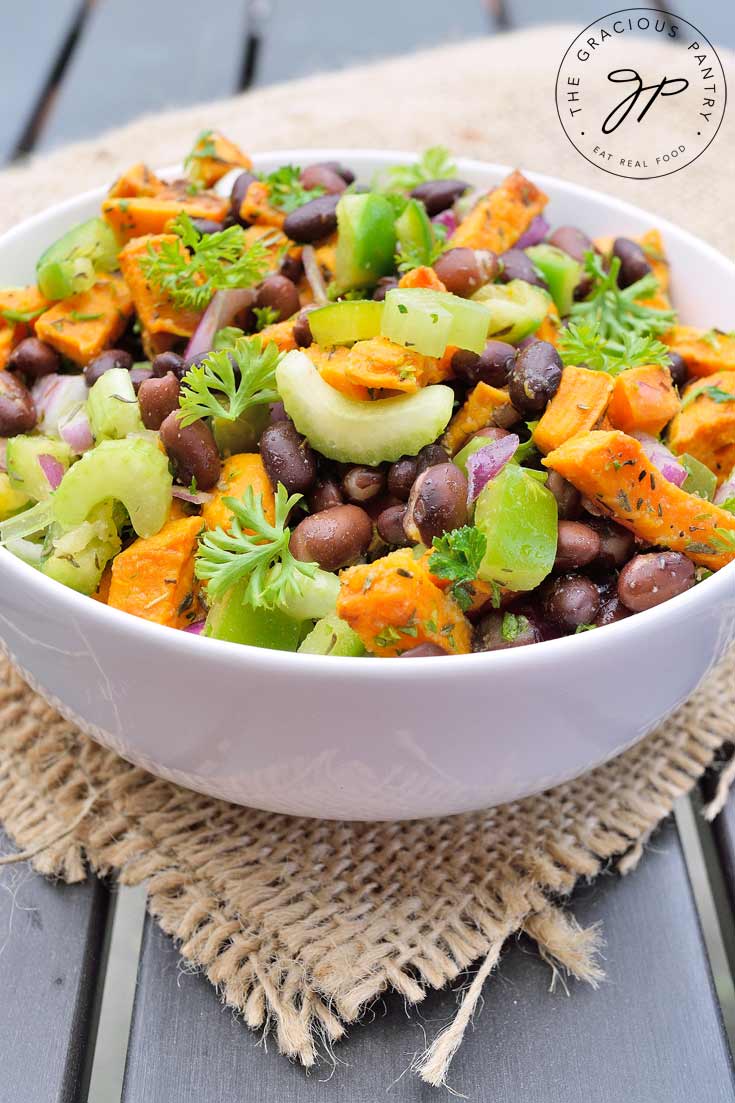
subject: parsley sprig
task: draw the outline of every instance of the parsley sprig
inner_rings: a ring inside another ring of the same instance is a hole
[[[274,608],[302,594],[306,580],[314,577],[319,565],[298,561],[289,550],[290,530],[285,524],[290,512],[303,496],[299,494],[289,496],[283,484],[279,483],[275,497],[275,518],[272,524],[265,517],[261,494],[256,497],[252,487],[248,487],[242,499],[224,498],[224,503],[234,514],[228,533],[220,527],[203,535],[196,557],[195,572],[197,577],[208,582],[208,597],[216,600],[237,584],[244,581],[243,602],[256,607]]]
[[[268,268],[269,260],[267,249],[260,240],[246,247],[245,230],[239,225],[209,234],[199,233],[186,213],[182,211],[177,217],[172,228],[180,241],[164,241],[157,252],[150,244],[146,256],[141,258],[141,268],[147,281],[158,287],[169,296],[178,308],[204,309],[216,290],[250,287],[262,280]],[[186,247],[182,252],[179,242]]]
[[[687,408],[695,401],[701,397],[706,397],[717,404],[722,404],[730,402],[735,402],[735,394],[727,391],[715,384],[708,385],[705,383],[689,390],[681,404],[682,411]]]
[[[392,166],[377,173],[372,185],[375,190],[387,192],[402,192],[409,191],[421,184],[435,179],[450,179],[456,176],[457,168],[448,149],[440,144],[427,149],[416,163]]]
[[[301,168],[293,165],[284,165],[269,174],[260,175],[260,179],[268,186],[268,200],[270,205],[288,214],[313,199],[325,194],[326,189],[320,186],[310,189],[305,189],[300,182]]]
[[[452,581],[450,592],[464,612],[472,605],[473,595],[470,584],[475,580],[487,546],[486,537],[480,530],[472,526],[465,526],[433,539],[433,552],[429,560],[429,568],[434,575]]]
[[[618,348],[586,323],[577,324],[572,322],[562,331],[558,344],[558,350],[565,365],[585,366],[590,369],[604,371],[614,375],[631,368],[644,365],[668,365],[670,351],[664,344],[653,337],[624,331]]]
[[[235,422],[248,408],[276,401],[278,397],[275,380],[276,369],[283,356],[274,342],[268,342],[264,347],[260,338],[239,337],[226,349],[215,350],[199,363],[192,366],[183,377],[180,398],[180,425],[185,427],[202,418],[213,417]]]
[[[673,310],[654,308],[643,304],[637,300],[649,298],[656,293],[659,285],[655,276],[651,272],[622,290],[618,285],[620,262],[619,257],[612,257],[608,271],[604,269],[601,257],[592,251],[585,255],[584,271],[592,280],[592,289],[587,298],[572,305],[570,316],[571,322],[587,324],[606,344],[611,351],[623,354],[625,350],[624,336],[654,337],[670,329],[677,318]]]

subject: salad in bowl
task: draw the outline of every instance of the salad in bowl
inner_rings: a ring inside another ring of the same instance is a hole
[[[555,225],[546,218],[547,195],[518,170],[487,190],[463,182],[447,150],[436,147],[414,163],[381,166],[370,179],[358,180],[348,164],[325,160],[255,173],[249,155],[217,131],[200,134],[176,179],[163,179],[140,162],[115,181],[96,216],[70,228],[37,258],[35,284],[0,289],[0,540],[7,550],[55,582],[146,621],[213,639],[302,654],[386,658],[438,657],[508,649],[605,627],[681,595],[735,559],[735,333],[689,326],[670,299],[666,241],[656,226],[637,236],[588,237],[584,225]]]

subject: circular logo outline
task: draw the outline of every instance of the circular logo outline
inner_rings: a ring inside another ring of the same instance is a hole
[[[707,151],[716,137],[722,125],[727,107],[728,92],[724,66],[712,42],[691,22],[671,12],[662,9],[635,6],[617,10],[598,17],[578,32],[563,54],[556,76],[554,94],[556,111],[563,133],[574,150],[585,160],[599,170],[622,179],[643,180],[659,179],[683,170],[690,166]],[[636,176],[615,172],[593,160],[577,146],[568,133],[562,117],[559,105],[559,82],[564,64],[571,50],[579,38],[602,20],[635,11],[640,12],[647,12],[660,15],[672,21],[677,21],[689,27],[707,44],[716,58],[721,71],[724,89],[724,96],[721,115],[716,128],[706,145],[690,161],[664,172],[646,176]]]

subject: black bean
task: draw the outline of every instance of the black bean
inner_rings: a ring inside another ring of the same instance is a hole
[[[695,565],[682,553],[671,551],[663,551],[634,556],[621,571],[618,581],[618,595],[622,603],[633,612],[645,611],[686,591],[695,584]]]
[[[85,380],[90,387],[104,374],[109,370],[122,368],[129,371],[133,365],[133,359],[131,354],[125,350],[119,349],[109,349],[101,353],[87,364],[84,369]]]
[[[0,437],[11,437],[28,432],[35,427],[37,419],[36,409],[30,392],[26,386],[9,371],[1,371],[0,376]]]
[[[443,446],[437,443],[433,443],[423,447],[419,452],[416,458],[417,468],[417,476],[430,468],[442,464],[446,464],[448,460],[448,455]]]
[[[418,462],[416,457],[404,456],[392,464],[388,469],[387,482],[387,487],[390,494],[403,501],[407,501],[414,482],[418,474]],[[446,453],[441,462],[446,462]]]
[[[179,407],[180,382],[172,371],[162,377],[153,377],[142,383],[138,392],[138,400],[143,423],[147,429],[159,430],[164,420]]]
[[[402,652],[399,657],[408,658],[416,658],[433,657],[449,654],[436,643],[426,642]]]
[[[558,227],[549,237],[548,242],[560,249],[579,262],[583,263],[586,253],[594,250],[594,245],[591,239],[579,228],[572,226]]]
[[[330,477],[322,478],[320,477],[314,485],[308,496],[308,502],[311,513],[315,514],[336,506],[342,505],[344,501],[340,487],[337,481]]]
[[[380,278],[373,292],[372,298],[376,301],[383,301],[388,291],[398,286],[398,279],[394,277],[389,276]]]
[[[317,562],[322,569],[334,571],[353,563],[366,553],[372,539],[372,523],[365,511],[354,505],[339,505],[302,519],[294,529],[290,539],[290,549],[295,558],[305,562]]]
[[[403,502],[399,504],[390,506],[382,511],[378,516],[376,524],[378,533],[383,541],[389,545],[399,547],[408,545],[409,541],[405,533],[404,524],[407,507]]]
[[[7,366],[10,370],[22,372],[27,378],[36,379],[57,372],[60,366],[61,359],[57,351],[49,345],[34,337],[28,337],[23,340],[14,348],[9,357]]]
[[[142,383],[154,377],[152,371],[149,367],[143,366],[134,366],[130,371],[130,379],[136,394],[138,394]]]
[[[670,372],[674,384],[680,389],[686,384],[689,375],[687,365],[683,358],[679,353],[673,351],[669,353],[667,366]]]
[[[410,539],[430,547],[434,538],[464,525],[467,520],[467,480],[461,470],[451,462],[431,467],[419,475],[412,488],[404,521],[404,531]]]
[[[282,422],[290,420],[281,401],[276,401],[270,405],[269,412],[269,420],[271,424],[278,422]]]
[[[500,267],[496,254],[489,251],[459,247],[448,250],[440,256],[433,266],[438,277],[444,284],[448,292],[464,297],[468,297],[481,287],[495,279]]]
[[[492,419],[495,425],[501,428],[508,430],[514,426],[522,419],[520,414],[510,402],[509,402],[495,408],[492,415]]]
[[[290,421],[279,421],[265,428],[261,437],[259,446],[262,460],[274,489],[280,481],[289,493],[305,493],[316,479],[316,460],[312,449]]]
[[[602,598],[602,602],[600,611],[595,619],[594,624],[598,627],[605,626],[626,618],[631,615],[630,611],[621,603],[616,593],[612,595]]]
[[[205,235],[221,231],[223,227],[223,223],[218,221],[204,218],[192,218],[191,221],[193,226],[200,234]]]
[[[300,257],[291,255],[287,253],[283,259],[279,270],[279,274],[287,278],[296,285],[300,281],[304,274],[303,263]]]
[[[472,385],[482,382],[500,388],[506,386],[510,374],[515,363],[516,349],[511,345],[501,341],[489,340],[480,355],[468,350],[458,349],[452,357],[452,370]]]
[[[297,347],[306,348],[312,344],[313,338],[308,318],[309,308],[306,308],[299,313],[294,324],[293,333],[293,337]]]
[[[565,520],[575,520],[579,517],[581,510],[581,495],[577,489],[556,471],[550,471],[547,478],[546,487],[556,499],[559,518]]]
[[[379,469],[360,465],[349,467],[343,477],[341,487],[346,498],[350,501],[359,504],[372,500],[384,491],[386,482],[384,472]]]
[[[594,561],[599,555],[601,543],[598,533],[590,526],[577,521],[561,520],[558,525],[557,551],[554,566],[555,570],[566,571],[578,569],[587,565]]]
[[[533,622],[521,614],[512,623],[512,630],[509,630],[509,622],[505,622],[506,628],[505,635],[503,632],[505,613],[494,609],[481,618],[473,630],[472,651],[482,652],[514,648],[539,642],[541,635]]]
[[[169,372],[173,372],[180,380],[186,371],[184,358],[178,354],[172,351],[165,351],[155,356],[152,361],[151,366],[154,377],[164,377]]]
[[[286,216],[283,226],[283,231],[291,240],[304,244],[312,243],[328,236],[335,232],[337,228],[337,219],[336,210],[340,195],[324,195],[310,201],[301,206]]]
[[[330,169],[340,175],[347,185],[354,183],[355,179],[355,174],[347,167],[336,161],[326,161],[320,163],[325,167]]]
[[[600,538],[600,550],[597,561],[599,566],[609,569],[620,568],[632,557],[635,547],[635,540],[632,534],[621,526],[605,518],[585,517],[585,523],[594,528]]]
[[[300,177],[300,183],[306,189],[311,189],[319,187],[323,188],[327,194],[339,194],[345,190],[347,184],[343,177],[329,165],[324,163],[315,163],[305,167],[302,171]]]
[[[599,613],[600,599],[598,589],[591,580],[579,574],[566,574],[553,581],[545,591],[543,606],[545,615],[550,621],[566,631],[573,631],[581,625],[592,624]]]
[[[499,277],[501,282],[506,283],[512,280],[519,279],[536,286],[546,288],[546,282],[537,272],[531,260],[522,249],[511,249],[500,255],[501,270]]]
[[[562,361],[555,347],[547,341],[537,341],[522,350],[518,355],[508,382],[510,400],[515,408],[524,414],[535,415],[541,413],[558,389],[562,373]]]
[[[159,435],[169,457],[173,462],[178,480],[183,485],[187,487],[194,479],[198,490],[207,491],[213,488],[219,480],[221,469],[221,462],[212,431],[204,421],[199,420],[186,427],[181,426],[177,412],[173,412],[168,415],[160,426]]]
[[[422,183],[413,189],[410,195],[422,202],[429,216],[433,217],[452,206],[461,195],[468,189],[469,185],[461,180],[451,179],[439,179]]]
[[[251,173],[246,171],[238,175],[234,182],[231,190],[230,205],[230,213],[235,222],[247,226],[247,222],[241,219],[240,212],[241,206],[249,186],[257,178]]]
[[[284,276],[276,274],[267,277],[261,284],[257,291],[256,304],[259,308],[269,308],[277,313],[276,321],[281,321],[289,318],[300,309],[300,301],[298,289],[293,282]]]
[[[626,288],[652,271],[651,265],[647,259],[643,250],[637,243],[628,238],[620,237],[615,239],[613,246],[613,255],[620,259],[620,268],[618,276],[618,287]]]

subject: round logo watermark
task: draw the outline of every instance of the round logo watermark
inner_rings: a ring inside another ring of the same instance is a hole
[[[628,8],[602,16],[587,27],[572,42],[561,61],[556,82],[556,106],[566,136],[584,158],[606,172],[635,179],[651,179],[681,170],[701,155],[717,135],[725,110],[727,94],[724,72],[719,57],[706,36],[685,20],[654,8]],[[650,49],[657,43],[668,43],[668,50]]]

